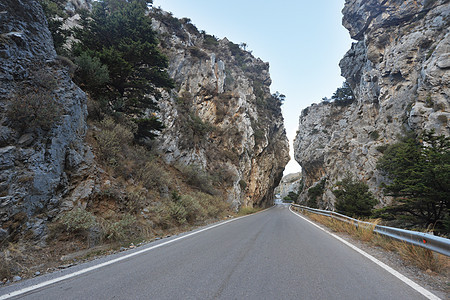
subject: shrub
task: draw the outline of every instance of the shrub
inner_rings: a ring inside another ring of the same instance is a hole
[[[79,231],[85,231],[98,225],[96,218],[93,214],[83,209],[79,208],[74,208],[74,209],[66,213],[60,218],[61,222],[65,225],[67,230],[72,232]]]
[[[379,132],[376,130],[372,132],[369,134],[369,135],[372,140],[377,140],[380,136]]]
[[[205,135],[213,130],[213,126],[209,123],[208,122],[204,122],[200,117],[194,114],[190,115],[188,126],[193,130],[194,136],[200,137],[204,137]]]
[[[239,184],[242,190],[245,190],[247,186],[247,184],[242,178],[239,182]]]
[[[39,128],[43,130],[49,130],[53,125],[62,115],[62,109],[55,99],[53,94],[47,91],[37,90],[33,91],[29,90],[21,94],[18,94],[12,97],[10,104],[7,111],[7,117],[19,130],[23,131],[31,128],[35,129]]]
[[[446,125],[448,121],[448,120],[447,116],[442,114],[441,116],[440,114],[437,118],[442,124]]]
[[[131,215],[127,214],[122,217],[122,219],[116,222],[109,221],[105,220],[102,220],[101,225],[102,230],[104,237],[108,240],[120,242],[120,241],[124,241],[130,239],[132,231],[132,225],[136,222],[136,218]]]
[[[207,59],[209,58],[208,54],[197,47],[193,46],[192,46],[188,48],[189,52],[192,56],[201,60]]]
[[[215,189],[212,185],[212,178],[203,170],[199,166],[195,165],[188,165],[184,166],[178,166],[179,170],[185,175],[186,181],[188,184],[198,188],[202,191],[212,195],[216,193]]]
[[[186,219],[187,213],[185,208],[182,203],[178,201],[179,202],[170,202],[169,207],[170,214],[173,219],[180,225],[181,225],[185,224],[187,220]]]
[[[183,195],[180,200],[180,201],[184,208],[186,213],[185,217],[187,222],[192,223],[199,221],[204,220],[206,213],[204,209],[197,198],[190,195]]]
[[[132,143],[133,139],[133,134],[131,130],[120,124],[115,123],[115,121],[111,118],[107,118],[101,122],[102,130],[97,133],[96,137],[99,147],[99,152],[101,159],[108,163],[108,164],[112,166],[116,166],[123,157],[123,153],[124,147]]]
[[[204,39],[203,42],[203,46],[208,49],[213,49],[219,45],[219,43],[216,37],[208,34],[203,34]]]
[[[368,185],[360,181],[354,180],[350,174],[346,174],[348,175],[341,181],[336,184],[338,188],[332,191],[337,199],[335,206],[338,212],[352,217],[367,217],[371,215],[372,209],[378,202],[370,191]]]
[[[170,185],[170,177],[168,173],[155,161],[148,161],[145,165],[138,168],[136,172],[136,177],[143,185],[145,187],[149,189],[160,187],[166,185]]]
[[[308,189],[308,197],[307,206],[311,207],[312,208],[316,208],[318,207],[318,203],[319,197],[321,197],[323,195],[326,182],[326,178],[323,178],[321,181],[314,186]]]

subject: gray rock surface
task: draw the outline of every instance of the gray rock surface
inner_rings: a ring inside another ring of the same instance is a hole
[[[368,184],[381,201],[380,205],[384,205],[389,199],[383,198],[379,185],[385,180],[376,169],[376,163],[381,154],[378,148],[394,142],[409,130],[419,131],[433,129],[439,134],[450,135],[450,87],[450,69],[448,64],[450,49],[450,2],[442,1],[347,0],[343,12],[343,23],[356,41],[340,63],[342,74],[351,86],[357,100],[349,106],[337,106],[331,103],[315,104],[303,111],[300,118],[299,131],[294,144],[295,158],[303,168],[306,188],[326,177],[328,191],[324,193],[321,206],[332,208],[334,203],[334,195],[328,190],[348,172]],[[306,189],[301,198],[306,200]]]
[[[198,31],[189,22],[183,21],[178,25],[168,22],[167,13],[162,12],[166,17],[157,16],[153,23],[155,29],[161,34],[162,45],[169,58],[169,73],[175,81],[177,88],[171,93],[165,93],[165,99],[160,102],[161,117],[166,127],[158,142],[158,147],[167,162],[193,165],[197,165],[213,174],[217,174],[230,184],[227,188],[228,199],[235,207],[272,204],[273,198],[273,191],[281,179],[283,170],[289,159],[288,145],[279,104],[271,98],[269,87],[271,83],[269,65],[225,39],[214,41]],[[210,126],[208,133],[200,134],[190,125],[194,119]]]
[[[18,227],[25,231],[30,229],[38,238],[46,234],[46,221],[51,217],[46,212],[59,208],[61,200],[65,194],[69,192],[69,184],[77,172],[66,168],[66,162],[79,165],[89,163],[85,158],[89,150],[82,141],[86,132],[86,95],[72,81],[66,68],[59,63],[41,6],[35,1],[22,2],[13,0],[5,0],[0,3],[0,152],[0,227],[7,231],[12,239],[18,230],[13,229]],[[9,114],[15,101],[23,97],[23,87],[31,84],[33,80],[45,87],[42,91],[47,92],[54,100],[59,112],[55,121],[46,129],[34,127],[29,124],[16,124]],[[55,80],[54,86],[45,79],[48,78]],[[39,78],[42,74],[48,77]]]

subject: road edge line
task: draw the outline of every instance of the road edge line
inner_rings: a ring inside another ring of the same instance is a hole
[[[424,296],[428,299],[433,300],[443,300],[438,297],[431,292],[421,286],[399,272],[377,259],[371,255],[352,244],[338,236],[325,229],[308,219],[293,211],[290,205],[289,209],[293,214],[306,221],[325,232],[346,245],[352,249],[370,260],[409,286]]]
[[[30,292],[64,280],[72,278],[83,274],[118,262],[135,256],[153,250],[180,240],[203,232],[238,220],[244,218],[261,213],[272,208],[272,207],[266,209],[253,214],[242,216],[218,223],[210,226],[167,241],[148,248],[143,249],[108,261],[100,264],[96,265],[59,277],[37,284],[15,291],[2,295],[0,295],[0,300],[4,300]]]

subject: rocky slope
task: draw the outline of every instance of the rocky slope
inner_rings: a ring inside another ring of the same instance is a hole
[[[295,150],[295,158],[303,169],[306,189],[326,178],[325,191],[319,205],[328,208],[333,208],[334,197],[329,189],[348,172],[367,183],[383,204],[386,200],[382,198],[379,185],[384,179],[375,167],[384,145],[397,141],[399,136],[409,130],[420,131],[426,129],[435,129],[438,134],[450,134],[450,99],[450,37],[449,33],[450,13],[450,1],[415,1],[373,0],[367,1],[347,0],[343,12],[343,24],[357,41],[347,53],[340,63],[342,74],[350,85],[356,97],[356,101],[349,105],[337,105],[333,103],[315,104],[303,111],[300,118],[299,130],[294,144]],[[307,194],[305,190],[300,199],[306,200]]]
[[[289,159],[288,146],[280,108],[282,102],[270,94],[269,87],[271,83],[268,64],[254,57],[248,52],[226,39],[218,40],[214,37],[198,31],[187,19],[180,20],[173,18],[170,14],[154,9],[154,27],[161,35],[162,45],[170,63],[169,72],[177,86],[172,92],[165,95],[165,101],[160,102],[161,118],[167,128],[162,133],[157,146],[167,162],[196,165],[221,178],[226,184],[226,192],[234,207],[255,205],[262,206],[269,205],[273,200],[273,190],[281,179],[283,170]]]
[[[0,3],[0,234],[0,243],[17,240],[25,235],[43,241],[48,232],[48,225],[63,213],[75,207],[85,208],[94,204],[107,207],[109,213],[118,207],[117,201],[121,202],[120,207],[126,208],[131,198],[124,187],[116,184],[112,174],[108,174],[108,168],[101,169],[90,145],[86,142],[87,122],[87,99],[85,93],[72,82],[73,63],[56,55],[43,11],[37,1],[21,2],[6,0]],[[271,204],[273,191],[281,178],[284,167],[288,160],[288,145],[284,130],[279,101],[269,93],[270,78],[267,64],[253,57],[225,39],[221,41],[209,40],[211,44],[205,47],[205,36],[188,23],[180,23],[180,28],[155,20],[155,27],[160,31],[164,49],[170,60],[170,73],[178,87],[173,91],[164,91],[165,99],[160,104],[160,115],[166,126],[165,130],[154,144],[168,164],[194,165],[209,172],[222,185],[220,189],[234,207]],[[116,199],[110,195],[113,185],[120,195]],[[90,2],[68,1],[78,5]],[[170,165],[166,166],[173,174],[177,174]],[[68,21],[76,23],[76,15]],[[133,179],[128,184],[133,187]],[[146,199],[146,203],[154,200]],[[176,179],[171,182],[183,181]]]

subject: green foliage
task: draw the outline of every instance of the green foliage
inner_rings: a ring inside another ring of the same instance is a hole
[[[239,184],[241,188],[241,190],[245,190],[247,187],[247,182],[246,184],[245,180],[241,179],[239,182]]]
[[[292,191],[290,192],[289,192],[287,196],[283,198],[284,202],[289,203],[295,202],[297,200],[298,196],[298,194]]]
[[[197,165],[186,165],[178,167],[180,171],[184,174],[189,185],[196,187],[203,192],[213,195],[217,193],[212,184],[212,177],[199,166]]]
[[[319,198],[323,195],[326,182],[326,178],[323,178],[320,182],[315,185],[315,186],[308,189],[308,197],[307,206],[311,207],[312,208],[317,208],[318,206],[318,202]]]
[[[355,97],[351,88],[347,82],[344,82],[341,88],[338,88],[332,96],[332,100],[334,100],[334,104],[339,106],[343,106],[351,104],[355,99]]]
[[[336,183],[337,189],[332,191],[335,196],[337,200],[335,206],[338,212],[355,218],[362,217],[370,217],[373,206],[378,202],[370,191],[368,185],[360,181],[356,180],[349,174],[342,180]]]
[[[428,95],[426,99],[425,100],[425,106],[429,108],[433,108],[434,104],[433,100],[431,96],[432,95]]]
[[[100,158],[104,161],[111,166],[117,166],[121,161],[125,159],[126,151],[128,145],[132,143],[133,139],[133,132],[128,128],[122,125],[117,123],[111,118],[106,118],[100,123],[102,130],[98,132],[96,138],[99,146],[99,150]]]
[[[191,115],[190,113],[190,117],[188,120],[188,124],[187,124],[193,131],[194,136],[200,137],[204,137],[205,135],[213,130],[213,126],[209,123],[208,122],[204,122],[199,116],[192,113]]]
[[[447,116],[442,114],[441,116],[440,114],[437,118],[442,124],[446,125],[448,121],[448,120]]]
[[[372,140],[377,140],[380,136],[379,132],[376,130],[374,131],[372,131],[369,135]]]
[[[74,80],[84,89],[91,92],[96,93],[97,89],[103,87],[110,80],[109,76],[109,72],[107,66],[101,63],[100,59],[97,57],[91,57],[88,53],[84,52],[81,55],[75,58],[75,64],[78,66],[76,71]]]
[[[146,163],[142,166],[136,170],[136,179],[140,181],[145,188],[150,189],[154,189],[170,184],[170,178],[169,174],[165,171],[163,167],[159,165],[156,161],[152,160]]]
[[[122,241],[130,239],[132,235],[133,224],[136,222],[136,217],[129,214],[125,214],[120,220],[115,222],[111,221],[103,220],[101,223],[102,232],[104,236],[107,240],[114,241]]]
[[[54,46],[58,54],[65,53],[64,45],[70,35],[70,30],[64,29],[62,25],[67,18],[68,17],[64,10],[65,5],[67,1],[61,0],[38,0],[42,7],[45,15],[47,19],[48,27],[52,35]]]
[[[383,153],[387,150],[388,146],[389,145],[379,145],[381,146],[377,146],[376,149],[378,151],[382,153]]]
[[[147,0],[106,0],[95,2],[91,13],[84,15],[82,19],[82,29],[76,30],[75,37],[80,41],[73,46],[73,56],[78,57],[84,57],[85,62],[98,65],[98,61],[107,68],[109,75],[109,81],[105,81],[103,86],[96,86],[92,93],[94,98],[107,97],[111,112],[122,113],[131,116],[138,125],[137,138],[153,138],[156,131],[161,131],[162,125],[157,118],[148,118],[148,110],[156,112],[157,108],[155,100],[161,98],[157,88],[172,88],[174,85],[167,72],[168,60],[159,50],[157,36],[151,25],[151,20],[147,13]],[[105,71],[100,78],[105,79]]]
[[[98,225],[96,218],[93,214],[83,209],[79,208],[74,208],[74,209],[66,213],[61,217],[61,221],[66,227],[68,231],[85,231],[89,229]]]
[[[232,42],[229,42],[228,46],[231,52],[231,55],[235,58],[237,65],[244,69],[246,68],[246,64],[245,61],[247,56],[247,52],[241,49],[239,45]]]
[[[208,54],[199,48],[194,46],[192,46],[188,48],[189,52],[192,56],[201,60],[204,60],[209,58]]]
[[[398,217],[407,218],[414,224],[425,226],[432,225],[439,229],[444,229],[444,219],[448,218],[449,213],[450,189],[450,137],[436,136],[433,131],[426,131],[419,136],[409,135],[401,141],[388,147],[378,162],[377,167],[390,179],[390,183],[382,185],[386,195],[395,197],[397,204],[391,208],[391,212]]]
[[[203,42],[203,46],[207,49],[215,49],[219,44],[218,39],[214,36],[204,33],[203,34],[204,39]]]

